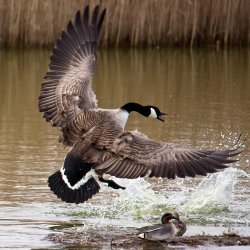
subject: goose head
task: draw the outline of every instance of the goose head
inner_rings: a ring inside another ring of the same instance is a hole
[[[179,221],[179,216],[174,216],[174,215],[170,213],[166,213],[162,216],[161,220],[162,224],[168,224],[171,219],[175,219],[175,220]]]
[[[129,113],[134,111],[137,112],[146,117],[153,118],[157,119],[163,122],[165,121],[165,117],[167,114],[163,112],[161,112],[159,108],[155,106],[149,105],[144,106],[140,104],[130,102],[132,103],[128,103],[122,106],[121,109],[126,111]]]
[[[165,122],[165,117],[167,114],[163,112],[160,111],[158,107],[154,106],[145,106],[146,110],[147,108],[149,113],[148,117],[153,118],[155,118],[163,122]]]

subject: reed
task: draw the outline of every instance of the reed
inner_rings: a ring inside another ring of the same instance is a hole
[[[69,19],[74,17],[74,13],[88,3],[92,7],[97,4],[101,4],[102,8],[107,8],[107,15],[105,21],[100,44],[103,46],[158,46],[204,46],[210,45],[225,46],[242,46],[250,44],[250,0],[102,0],[0,0],[0,46],[17,47],[25,46],[28,47],[46,47],[51,46],[60,33],[65,27]]]

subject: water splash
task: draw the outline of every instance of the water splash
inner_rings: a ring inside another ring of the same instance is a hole
[[[161,194],[157,194],[153,189],[153,185],[141,178],[134,180],[117,180],[120,184],[126,186],[125,190],[119,192],[119,196],[114,200],[114,204],[116,204],[116,206],[121,208],[122,212],[134,217],[138,219],[143,217],[145,219],[153,216],[158,213],[158,214],[162,212],[163,208],[166,206],[167,200],[165,196]],[[157,217],[159,218],[159,214]]]
[[[183,219],[189,223],[214,223],[238,223],[246,225],[249,218],[249,206],[247,200],[240,201],[239,197],[234,198],[241,193],[240,184],[243,178],[246,182],[250,176],[243,171],[235,168],[228,168],[223,171],[209,175],[201,180],[199,185],[199,178],[191,179],[191,178],[171,180],[154,180],[149,182],[141,178],[133,180],[121,179],[112,178],[120,185],[127,188],[124,190],[113,190],[102,184],[101,193],[88,202],[77,206],[69,204],[59,206],[63,209],[56,209],[58,213],[62,212],[73,219],[83,219],[94,224],[107,225],[121,225],[121,223],[128,226],[141,226],[146,224],[159,222],[161,215],[166,212],[178,211]],[[238,216],[235,216],[236,212]]]
[[[238,178],[244,176],[249,178],[249,175],[243,171],[235,168],[228,168],[224,170],[224,171],[212,174],[204,178],[196,190],[192,194],[185,204],[180,208],[187,213],[192,213],[211,214],[221,211],[221,212],[226,211],[230,211],[230,207],[232,203],[234,191],[234,188]]]
[[[162,195],[158,195],[152,190],[152,186],[153,185],[141,178],[136,179],[132,180],[124,179],[120,179],[113,177],[111,178],[120,185],[127,188],[124,190],[114,190],[104,184],[100,183],[101,187],[100,193],[95,196],[90,200],[86,203],[81,204],[77,207],[73,204],[68,204],[62,203],[58,205],[62,208],[62,210],[58,210],[58,206],[56,206],[56,210],[61,212],[67,207],[68,215],[75,216],[81,216],[91,218],[97,218],[95,217],[103,218],[105,217],[110,219],[130,217],[140,217],[140,215],[145,213],[153,208],[165,203],[165,199]]]

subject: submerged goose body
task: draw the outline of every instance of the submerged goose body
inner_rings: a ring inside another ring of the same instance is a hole
[[[178,212],[174,215],[170,213],[167,213],[162,216],[161,222],[162,220],[162,224],[157,224],[150,226],[144,227],[139,229],[139,232],[138,237],[149,240],[156,240],[154,241],[166,240],[170,237],[178,236],[182,236],[186,231],[186,226],[179,218]]]
[[[140,104],[131,102],[115,109],[102,109],[98,107],[96,97],[92,89],[92,77],[95,71],[96,61],[96,52],[97,44],[105,14],[105,10],[101,12],[98,5],[90,16],[89,6],[85,8],[82,16],[77,12],[74,23],[70,21],[66,30],[57,41],[50,58],[49,69],[44,78],[39,99],[39,111],[44,113],[44,118],[62,131],[59,142],[71,147],[60,170],[50,176],[48,181],[51,190],[61,199],[66,202],[77,203],[85,202],[98,192],[100,188],[96,177],[102,182],[106,182],[111,188],[123,188],[113,181],[103,177],[106,174],[120,178],[134,178],[147,176],[152,177],[160,177],[173,179],[177,176],[182,178],[188,176],[205,175],[227,167],[226,163],[231,163],[237,160],[228,158],[239,154],[241,150],[237,146],[231,149],[219,150],[190,149],[180,145],[152,140],[135,131],[125,131],[125,126],[130,113],[134,111],[144,116],[164,121],[165,114],[156,107],[151,105],[144,106]]]

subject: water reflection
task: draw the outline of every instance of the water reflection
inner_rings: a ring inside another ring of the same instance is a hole
[[[165,49],[153,50],[101,50],[98,54],[98,66],[94,81],[94,88],[101,107],[118,107],[129,101],[139,102],[143,104],[152,104],[158,106],[169,115],[165,124],[132,114],[126,129],[137,129],[156,139],[181,143],[188,146],[207,147],[223,146],[231,144],[241,131],[245,137],[250,130],[250,73],[250,50],[202,50]],[[34,226],[37,230],[37,240],[45,235],[51,221],[61,218],[68,220],[72,215],[68,214],[69,208],[75,211],[75,206],[62,204],[47,188],[47,176],[59,168],[68,149],[63,148],[57,141],[59,132],[44,121],[37,107],[37,98],[39,94],[42,78],[47,69],[49,52],[45,50],[0,50],[0,57],[0,166],[0,183],[1,195],[0,204],[1,208],[0,229],[3,240],[11,236],[15,237],[21,232],[26,241],[34,240],[33,236],[29,239],[27,231],[35,230],[28,226],[20,227],[16,225],[30,219],[35,224],[43,223],[42,227]],[[237,183],[234,193],[236,202],[249,199],[249,182],[243,176],[241,182]],[[176,186],[175,182],[155,182],[154,189],[160,195],[166,195],[163,191],[163,186],[170,190],[178,189],[181,185],[195,187],[196,182],[188,181]],[[249,172],[250,147],[241,156],[239,168]],[[91,201],[91,206],[98,210],[103,196],[108,194],[109,188],[105,190]],[[152,220],[156,215],[152,212],[147,219]],[[88,205],[82,205],[79,210],[88,209]],[[110,193],[111,199],[113,194],[117,198],[117,193]],[[42,212],[38,207],[44,204]],[[93,218],[100,214],[94,213]]]
[[[147,131],[149,126],[154,126],[161,129],[159,137],[159,130],[154,136],[166,139],[177,140],[177,141],[185,139],[190,143],[194,144],[196,140],[204,135],[204,129],[211,129],[224,132],[228,130],[234,132],[245,131],[249,131],[248,122],[250,118],[248,107],[250,107],[249,95],[250,91],[250,85],[248,81],[250,74],[248,57],[249,53],[238,51],[230,51],[200,50],[196,51],[182,50],[157,50],[125,51],[127,50],[108,53],[104,51],[100,53],[99,65],[95,88],[99,98],[101,106],[105,106],[112,107],[121,105],[128,100],[131,100],[147,104],[152,103],[159,106],[162,110],[166,111],[169,115],[167,124],[162,125],[150,123],[144,123],[142,118],[131,119],[129,124],[131,129],[139,122],[139,126]]]

